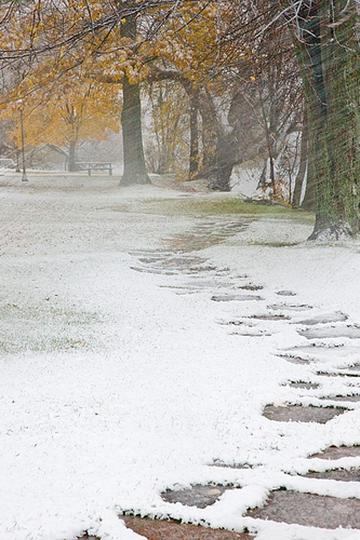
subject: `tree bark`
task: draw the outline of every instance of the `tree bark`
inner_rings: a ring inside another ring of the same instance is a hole
[[[207,138],[206,145],[203,149],[206,160],[206,165],[204,161],[202,174],[209,180],[209,188],[216,191],[231,191],[230,179],[233,166],[235,161],[234,156],[232,134],[226,134],[218,117],[217,112],[212,97],[207,92],[203,92],[199,98],[199,106],[201,114],[204,134],[204,130]]]
[[[338,239],[345,236],[350,236],[359,232],[359,220],[360,198],[359,189],[360,167],[360,149],[359,144],[360,122],[360,73],[357,30],[358,16],[355,0],[338,0],[333,5],[324,0],[311,5],[300,19],[303,32],[299,58],[304,80],[305,97],[309,114],[309,153],[308,182],[316,187],[316,224],[310,239]]]
[[[313,119],[312,125],[307,127],[307,136],[308,140],[306,176],[306,186],[304,198],[302,204],[302,208],[311,211],[316,212],[317,206],[317,193],[319,178],[323,171],[319,167],[319,163],[322,157],[321,136],[319,128],[317,125],[316,116],[312,107],[310,107],[311,95],[309,95],[307,100],[308,104],[308,113],[309,123],[311,118]]]
[[[211,188],[216,191],[222,191],[227,192],[231,191],[230,179],[234,163],[234,159],[232,139],[232,134],[219,133],[217,138],[216,159],[216,168],[213,175],[210,176],[210,182],[209,184]]]
[[[196,175],[198,171],[199,167],[199,135],[198,112],[198,94],[190,95],[189,121],[190,135],[190,144],[189,167],[189,180],[193,179]]]
[[[217,132],[214,118],[210,116],[206,108],[200,106],[201,122],[201,129],[202,151],[201,168],[198,174],[198,177],[207,177],[215,171],[216,167],[216,156],[217,136]]]
[[[259,99],[260,103],[263,122],[264,131],[269,163],[269,171],[270,179],[272,187],[272,196],[275,197],[277,193],[276,192],[276,188],[275,167],[274,158],[275,156],[274,145],[271,132],[271,123],[268,118],[265,110],[265,106],[263,98],[262,90],[259,88]],[[267,168],[267,162],[266,164],[266,170]]]
[[[292,203],[293,207],[297,208],[301,206],[301,199],[303,188],[308,162],[308,132],[307,115],[306,108],[304,108],[303,121],[300,149],[300,156],[299,169],[295,181],[294,194],[293,192]]]
[[[77,170],[76,163],[77,159],[76,158],[76,142],[75,140],[71,140],[69,144],[68,163],[68,171],[70,172],[74,172]]]
[[[131,84],[125,73],[123,80],[122,90],[123,94],[123,103],[121,117],[122,124],[123,152],[124,167],[121,185],[145,184],[150,183],[146,167],[144,152],[142,133],[141,105],[140,88],[139,84]],[[136,17],[130,16],[122,23],[121,30],[121,36],[136,40]]]

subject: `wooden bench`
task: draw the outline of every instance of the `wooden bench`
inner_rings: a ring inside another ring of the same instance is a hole
[[[111,175],[112,177],[112,163],[110,162],[77,162],[76,165],[77,170],[81,171],[83,170],[87,170],[89,176],[91,176],[92,175],[92,171],[108,171],[110,177]]]

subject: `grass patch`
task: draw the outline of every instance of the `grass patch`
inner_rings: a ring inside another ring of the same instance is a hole
[[[197,198],[192,199],[188,198],[184,199],[153,199],[142,201],[139,209],[139,203],[136,204],[136,211],[140,210],[145,213],[151,213],[163,215],[204,215],[208,216],[213,215],[239,215],[260,217],[264,216],[294,219],[298,219],[307,222],[313,222],[314,218],[312,214],[300,209],[295,210],[281,205],[269,205],[245,202],[239,198],[219,198],[213,198],[205,197],[201,199]],[[133,211],[135,210],[130,203],[127,211]],[[124,210],[123,206],[120,211]]]
[[[44,305],[28,305],[30,306],[7,303],[0,306],[0,321],[37,321],[38,325],[59,324],[65,327],[71,325],[85,326],[91,324],[103,322],[99,315],[93,312],[78,311],[65,308],[61,309],[61,308],[52,306],[46,302]]]
[[[24,352],[68,352],[76,350],[89,350],[95,343],[94,338],[97,329],[102,322],[102,318],[95,313],[52,306],[45,301],[44,305],[34,305],[24,306],[8,303],[0,306],[0,353],[14,354]]]
[[[292,247],[300,244],[302,242],[289,242],[283,241],[285,242],[278,241],[280,242],[268,241],[251,241],[247,244],[253,246],[259,246],[275,248]]]
[[[74,338],[54,336],[50,336],[49,338],[41,337],[37,338],[32,335],[22,342],[14,339],[0,340],[0,352],[4,354],[15,354],[29,352],[37,353],[68,352],[79,350],[90,350],[90,344],[85,340],[81,338]]]

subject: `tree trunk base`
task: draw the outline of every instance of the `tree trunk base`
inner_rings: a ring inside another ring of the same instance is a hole
[[[350,225],[345,223],[340,223],[340,222],[336,224],[332,223],[320,223],[316,222],[313,232],[308,239],[309,241],[330,242],[332,241],[347,240],[355,236]]]
[[[131,175],[123,175],[121,178],[120,182],[120,186],[124,186],[141,185],[151,184],[151,180],[147,174],[135,174]]]
[[[211,190],[225,192],[231,192],[231,186],[230,177],[231,179],[232,166],[226,166],[226,170],[218,171],[217,170],[217,174],[209,178],[208,186]]]
[[[214,182],[215,183],[211,182],[208,185],[209,188],[214,191],[225,192],[230,192],[231,190],[230,186],[229,185],[225,185]]]

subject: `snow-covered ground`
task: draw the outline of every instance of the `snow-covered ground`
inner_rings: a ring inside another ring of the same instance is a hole
[[[309,470],[307,456],[331,444],[360,444],[360,409],[357,403],[348,404],[352,410],[323,425],[272,422],[261,415],[266,403],[319,403],[319,397],[346,389],[346,381],[316,376],[313,367],[291,364],[275,354],[280,350],[307,342],[288,321],[259,323],[258,329],[270,330],[271,337],[233,336],[221,320],[265,312],[267,305],[286,301],[275,293],[286,288],[298,293],[294,302],[314,305],[311,314],[345,311],[353,321],[360,321],[360,244],[309,247],[304,242],[311,226],[301,221],[267,217],[246,221],[247,229],[200,253],[219,268],[229,267],[231,281],[241,283],[246,272],[250,281],[264,285],[260,302],[212,302],[210,296],[229,278],[209,273],[215,285],[196,294],[178,295],[163,285],[180,286],[189,281],[189,276],[137,272],[137,250],[170,249],[163,240],[177,234],[192,235],[193,227],[210,226],[215,219],[214,229],[243,220],[241,216],[202,217],[143,213],[144,203],[150,199],[184,198],[183,193],[152,187],[119,190],[115,178],[57,177],[32,178],[28,185],[19,185],[18,180],[0,179],[0,270],[2,278],[0,317],[0,449],[0,536],[1,540],[73,540],[86,529],[106,540],[138,538],[117,516],[126,509],[153,516],[167,515],[195,523],[205,520],[210,526],[257,531],[259,540],[356,540],[360,532],[343,530],[329,531],[244,518],[247,508],[262,503],[271,489],[281,486],[308,492],[360,498],[360,486],[354,482],[317,481],[285,473]],[[159,493],[169,487],[206,482],[232,483],[243,488],[226,492],[216,504],[202,510],[164,502]],[[288,379],[322,380],[320,389],[303,392],[283,385]],[[235,469],[210,466],[213,462],[262,464],[252,469]],[[323,360],[333,368],[348,365],[353,355]],[[344,465],[360,465],[360,458],[345,458]],[[320,471],[324,462],[312,459]],[[279,242],[297,245],[277,247]]]

